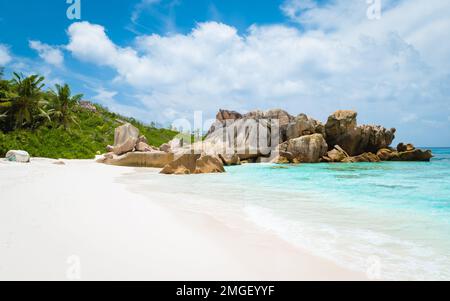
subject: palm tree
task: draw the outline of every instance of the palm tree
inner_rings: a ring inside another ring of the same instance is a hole
[[[12,85],[14,94],[10,98],[9,100],[3,102],[3,107],[10,108],[9,115],[13,118],[14,128],[20,128],[26,125],[29,126],[35,126],[34,122],[39,118],[45,118],[50,119],[44,108],[47,103],[43,98],[42,88],[45,86],[42,82],[44,81],[44,76],[32,75],[28,77],[14,73],[14,77],[12,81]]]
[[[56,91],[53,90],[50,92],[51,96],[51,109],[49,112],[52,117],[56,121],[66,129],[67,129],[72,122],[78,125],[74,112],[74,108],[79,102],[83,96],[82,94],[72,96],[70,87],[66,83],[62,86],[58,84],[55,84]]]

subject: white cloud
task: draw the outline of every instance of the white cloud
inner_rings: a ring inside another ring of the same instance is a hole
[[[394,5],[394,1],[383,1],[385,7],[381,21],[369,21],[366,17],[367,3],[359,0],[354,7],[341,0],[336,0],[333,5],[321,6],[312,1],[288,1],[283,7],[283,12],[303,25],[299,27],[282,25],[260,26],[254,25],[244,34],[239,34],[235,28],[228,25],[214,22],[199,23],[189,34],[159,35],[139,35],[133,45],[123,46],[115,44],[108,36],[102,26],[84,22],[71,24],[68,31],[70,42],[66,47],[78,59],[95,64],[112,68],[117,74],[113,84],[119,86],[128,84],[137,108],[147,112],[147,119],[163,122],[170,118],[191,116],[194,110],[203,110],[209,119],[220,108],[229,108],[243,111],[258,108],[282,107],[294,113],[306,112],[323,120],[335,109],[346,108],[359,110],[362,121],[382,123],[387,126],[407,127],[406,123],[432,115],[438,111],[448,115],[449,68],[450,41],[443,39],[443,34],[450,31],[450,21],[442,17],[450,13],[450,3],[432,0],[425,4],[419,0],[403,2]],[[413,136],[413,130],[406,129],[405,135]],[[299,14],[295,9],[304,11]]]
[[[137,22],[143,11],[149,7],[150,7],[156,4],[160,3],[161,0],[141,0],[137,5],[136,4],[132,13],[131,20],[133,22]]]
[[[118,92],[114,91],[109,91],[103,88],[104,87],[101,87],[94,89],[97,94],[92,98],[92,99],[106,106],[110,106],[115,104],[116,102],[115,97],[117,96]]]
[[[0,66],[3,66],[9,63],[12,59],[10,55],[9,50],[5,45],[0,44]]]
[[[29,47],[37,51],[39,55],[45,62],[49,64],[57,67],[61,67],[63,64],[64,60],[64,56],[62,52],[59,48],[48,45],[43,43],[39,41],[35,41],[31,40],[30,42],[29,40]]]

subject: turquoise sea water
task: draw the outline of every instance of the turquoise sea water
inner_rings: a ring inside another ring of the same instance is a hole
[[[435,157],[430,163],[418,162],[398,162],[339,164],[304,164],[281,167],[269,164],[252,164],[227,168],[227,174],[173,177],[165,178],[164,182],[173,193],[190,193],[200,200],[211,198],[220,203],[223,211],[229,207],[240,208],[249,220],[312,253],[329,259],[345,267],[368,273],[369,277],[374,279],[429,280],[450,279],[450,148],[434,148]]]

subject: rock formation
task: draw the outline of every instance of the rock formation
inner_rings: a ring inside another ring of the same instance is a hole
[[[417,149],[411,144],[404,145],[403,143],[398,145],[397,150],[394,150],[389,148],[385,148],[381,149],[377,152],[377,156],[383,161],[422,161],[426,162],[430,161],[433,156],[431,151],[427,150],[423,150]]]
[[[368,152],[369,153],[364,153],[360,155],[352,157],[347,157],[345,158],[340,162],[345,163],[352,163],[371,162],[379,162],[381,161],[379,157],[376,155],[372,153]]]
[[[128,123],[123,125],[116,128],[115,130],[114,145],[112,146],[107,146],[107,150],[116,154],[117,155],[121,155],[130,152],[135,148],[136,144],[139,140],[139,129]]]
[[[376,125],[357,125],[357,113],[353,111],[337,111],[330,115],[325,125],[318,121],[304,114],[300,114],[295,117],[280,109],[276,109],[265,112],[257,110],[244,114],[233,111],[220,110],[215,121],[204,140],[193,144],[185,143],[183,138],[176,138],[158,148],[149,145],[147,139],[139,134],[139,130],[128,123],[117,128],[115,132],[114,146],[108,146],[109,153],[98,160],[107,164],[124,166],[163,167],[162,174],[188,174],[225,172],[224,167],[249,163],[316,163],[320,162],[337,163],[347,163],[393,161],[431,161],[432,152],[417,149],[411,144],[399,144],[396,150],[389,147],[395,137],[396,129],[389,129]]]
[[[124,124],[116,129],[115,136],[114,146],[108,146],[107,148],[110,152],[98,158],[96,162],[117,166],[146,167],[163,168],[161,173],[168,174],[192,174],[225,172],[224,168],[224,164],[219,156],[212,154],[206,154],[200,155],[190,154],[191,150],[182,149],[183,144],[181,140],[175,139],[170,142],[165,144],[158,148],[149,145],[145,136],[139,136],[139,130],[130,124]],[[234,155],[229,157],[223,156],[228,165],[240,164],[239,157]],[[181,150],[176,155],[171,149],[176,149]]]
[[[327,153],[328,146],[324,138],[321,134],[312,134],[314,135],[309,135],[298,138],[292,139],[280,145],[279,149],[282,157],[286,158],[292,162],[296,161],[304,163],[318,163],[323,156]]]
[[[325,162],[334,163],[341,162],[345,159],[349,157],[351,157],[338,145],[336,145],[333,150],[327,152],[327,153],[323,158],[323,159]]]
[[[162,169],[161,174],[172,174],[179,175],[190,174],[213,173],[220,173],[225,172],[222,161],[216,156],[193,154],[185,154],[168,164]]]
[[[341,110],[330,115],[325,125],[318,121],[304,114],[294,117],[285,111],[277,109],[264,112],[257,110],[244,114],[240,114],[234,111],[221,110],[218,115],[217,127],[211,128],[201,148],[203,152],[221,157],[225,165],[229,164],[227,158],[232,154],[238,154],[241,162],[301,162],[305,163],[322,162],[336,163],[341,162],[376,162],[384,159],[377,154],[381,150],[388,149],[395,137],[395,128],[389,129],[376,125],[357,125],[357,112]],[[394,154],[392,160],[429,160],[431,152],[416,150],[412,150],[410,145],[400,145],[401,149],[398,155]],[[273,120],[278,121],[278,126],[274,126]],[[323,151],[323,146],[327,144],[327,150]]]
[[[171,153],[162,152],[158,151],[154,151],[150,152],[129,152],[123,155],[118,156],[113,153],[106,154],[102,158],[97,161],[100,163],[104,163],[110,165],[120,166],[139,167],[143,167],[162,168],[174,160],[174,155]]]
[[[304,114],[299,114],[293,121],[289,123],[287,129],[286,140],[298,138],[302,136],[316,134],[314,133],[322,134],[325,138],[325,129],[322,123],[312,118],[311,118]]]
[[[149,145],[145,136],[139,136],[139,130],[132,125],[127,123],[115,129],[114,146],[108,146],[107,149],[110,153],[105,154],[98,159],[97,162],[112,165],[119,166],[142,167],[147,167],[162,168],[174,160],[174,154],[168,151],[168,152],[161,151],[157,148]]]
[[[356,156],[366,152],[371,152],[375,153],[380,149],[388,147],[394,139],[396,130],[392,129],[388,130],[380,126],[371,126],[369,125],[357,126],[357,113],[353,111],[337,111],[328,118],[325,128],[327,142],[330,146],[339,145],[343,149],[351,156]]]
[[[223,154],[219,154],[218,156],[222,161],[224,165],[228,166],[239,165],[241,164],[239,155],[235,154],[231,155]]]

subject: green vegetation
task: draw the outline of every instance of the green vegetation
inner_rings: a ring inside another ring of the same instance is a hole
[[[153,126],[145,125],[132,118],[128,118],[111,112],[99,105],[81,102],[82,95],[72,95],[69,85],[56,85],[55,90],[44,90],[43,77],[36,75],[25,77],[16,73],[11,81],[2,79],[3,73],[0,69],[0,157],[4,157],[8,150],[15,149],[27,150],[34,157],[81,159],[93,158],[96,154],[105,152],[105,146],[114,142],[114,129],[124,122],[129,122],[140,130],[141,135],[145,135],[151,145],[158,146],[172,139],[178,132],[166,129],[158,129]]]

